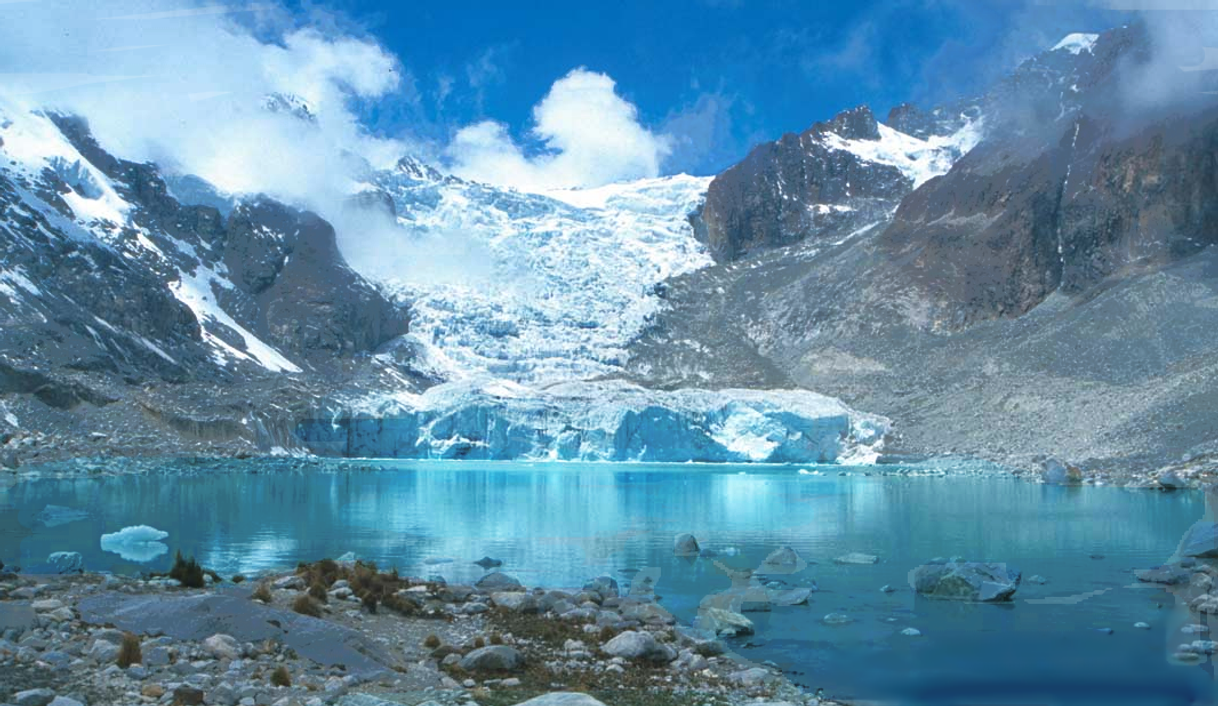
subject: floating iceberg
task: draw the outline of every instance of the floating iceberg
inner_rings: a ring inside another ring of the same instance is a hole
[[[101,549],[106,552],[115,553],[125,560],[141,563],[149,562],[168,552],[168,546],[161,541],[169,536],[168,533],[146,525],[125,527],[118,532],[102,535],[100,541]]]
[[[678,462],[756,462],[829,463],[865,447],[878,448],[890,423],[881,417],[858,413],[836,399],[803,390],[650,390],[622,381],[571,382],[535,389],[501,379],[480,378],[437,385],[420,395],[403,394],[359,399],[299,424],[297,435],[315,453],[339,456],[397,458]]]

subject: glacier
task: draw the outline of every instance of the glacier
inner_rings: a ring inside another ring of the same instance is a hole
[[[420,394],[401,393],[358,398],[300,423],[298,437],[314,453],[334,456],[426,459],[783,463],[829,463],[877,452],[890,425],[886,418],[856,412],[837,399],[802,390],[651,390],[623,381],[571,381],[543,387],[532,387],[501,379],[481,377],[440,384]]]

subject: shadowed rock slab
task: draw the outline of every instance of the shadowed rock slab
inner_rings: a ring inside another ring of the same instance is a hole
[[[178,597],[104,594],[87,598],[77,605],[83,622],[98,625],[111,624],[120,629],[139,634],[162,634],[180,640],[203,641],[217,634],[228,635],[242,643],[273,639],[295,650],[298,654],[326,666],[345,665],[349,673],[364,676],[380,674],[391,670],[396,663],[383,648],[359,633],[334,623],[266,606],[246,598],[228,595],[211,595]]]

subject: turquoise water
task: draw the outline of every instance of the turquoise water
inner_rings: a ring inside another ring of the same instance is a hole
[[[473,581],[484,571],[470,562],[486,555],[503,560],[503,569],[530,585],[577,586],[589,577],[609,573],[625,583],[636,569],[657,575],[662,604],[691,621],[700,598],[731,583],[708,559],[676,559],[671,551],[674,534],[690,531],[732,567],[755,567],[772,549],[788,544],[817,564],[786,580],[792,585],[819,585],[810,605],[751,614],[758,634],[736,645],[754,660],[773,660],[803,685],[837,695],[869,695],[886,687],[913,689],[926,676],[999,680],[1013,674],[1071,675],[1082,680],[1127,678],[1165,686],[1201,671],[1166,664],[1167,647],[1186,640],[1175,638],[1174,598],[1159,588],[1135,585],[1131,571],[1164,562],[1205,507],[1200,494],[1041,486],[1003,476],[910,477],[836,467],[781,467],[383,462],[366,471],[335,463],[295,470],[262,462],[236,462],[238,472],[31,481],[0,491],[0,560],[34,569],[53,551],[80,551],[88,569],[131,573],[164,569],[177,548],[224,574],[251,573],[348,552],[417,575],[439,574],[450,581]],[[1049,579],[1045,586],[1024,582],[1011,606],[967,605],[920,600],[907,589],[907,572],[932,557],[951,556],[1006,562]],[[166,553],[144,564],[101,550],[99,536],[138,523],[167,531]],[[48,528],[36,518],[48,504],[84,511],[83,518]],[[838,566],[831,559],[854,550],[880,555],[880,563],[867,566]],[[819,619],[831,612],[847,613],[855,622],[831,627]],[[921,629],[923,637],[902,636],[905,627]],[[1152,624],[1150,631],[1131,628],[1139,620]],[[900,590],[889,595],[878,590],[887,583]]]

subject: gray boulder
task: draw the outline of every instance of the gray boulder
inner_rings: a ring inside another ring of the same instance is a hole
[[[613,578],[609,576],[601,576],[587,581],[582,588],[583,591],[595,592],[600,594],[604,598],[619,596],[620,590],[618,582]]]
[[[520,591],[524,590],[523,586],[518,580],[511,576],[500,572],[493,572],[484,576],[475,583],[475,588],[480,590],[489,592],[510,591]]]
[[[1079,468],[1062,462],[1056,459],[1049,459],[1043,463],[1042,479],[1045,484],[1058,485],[1076,485],[1082,483],[1083,475]]]
[[[491,598],[496,606],[518,613],[537,613],[539,609],[537,598],[531,594],[521,591],[502,591],[491,594]]]
[[[14,706],[46,706],[55,698],[55,694],[52,690],[45,688],[39,688],[18,692],[13,697]]]
[[[949,562],[945,564],[928,564],[917,567],[909,573],[909,584],[917,593],[931,598],[980,602],[1003,602],[1011,600],[1021,581],[1021,572],[1002,563],[962,562]]]
[[[754,628],[753,622],[743,615],[732,611],[714,607],[708,607],[699,610],[697,621],[697,626],[701,629],[709,631],[718,636],[725,637],[731,637],[741,635],[753,634]]]
[[[697,540],[692,534],[687,533],[683,533],[676,536],[674,540],[674,547],[673,551],[674,555],[681,557],[695,557],[699,555],[700,549]]]
[[[78,573],[83,572],[83,556],[78,552],[55,552],[48,556],[47,561],[58,574]]]
[[[626,631],[616,636],[602,646],[602,650],[608,655],[625,659],[659,662],[666,662],[677,656],[669,648],[657,642],[651,633],[643,631]]]
[[[559,692],[539,696],[516,705],[519,706],[606,706],[604,703],[586,694],[574,692]]]
[[[1187,488],[1188,484],[1173,470],[1168,470],[1163,472],[1158,476],[1157,481],[1159,487],[1165,490],[1174,490]]]
[[[459,663],[461,668],[470,672],[501,672],[514,671],[523,665],[523,658],[517,650],[511,647],[503,645],[493,645],[474,650],[463,658]]]
[[[1182,557],[1205,558],[1218,558],[1218,523],[1202,520],[1193,524],[1186,532],[1177,550],[1177,554]]]

